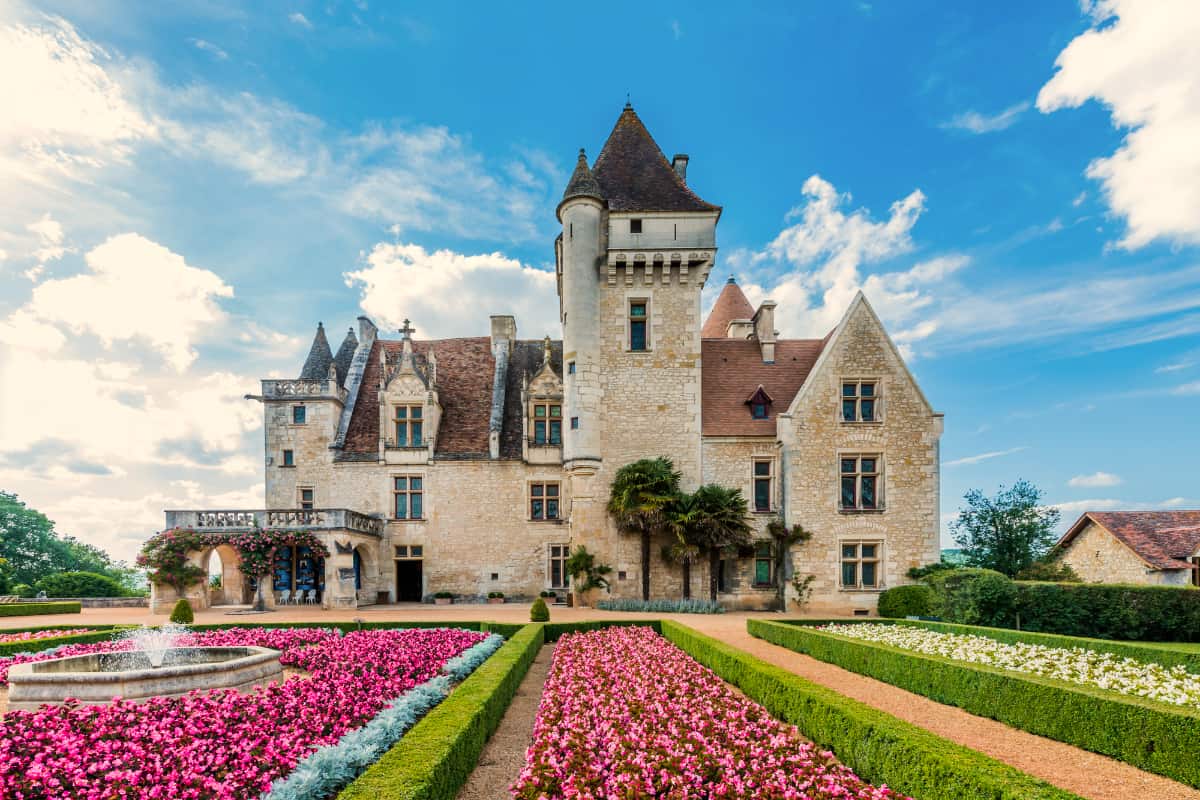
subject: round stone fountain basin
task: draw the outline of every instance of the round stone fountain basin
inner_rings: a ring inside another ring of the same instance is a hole
[[[33,710],[44,704],[60,704],[70,697],[86,705],[108,704],[116,697],[137,702],[154,697],[182,695],[194,690],[229,688],[246,691],[255,686],[283,678],[278,651],[260,647],[185,647],[152,654],[163,656],[162,666],[153,667],[147,650],[83,655],[15,665],[9,669],[9,709]]]

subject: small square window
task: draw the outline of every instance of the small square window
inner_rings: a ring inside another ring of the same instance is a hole
[[[303,510],[311,510],[314,508],[315,496],[315,490],[308,488],[304,488],[299,491],[300,508]]]
[[[627,575],[626,571],[618,571],[618,580],[623,581],[627,579]]]
[[[408,553],[409,549],[408,546],[395,546],[395,557],[403,559],[408,557]]]
[[[298,425],[306,423],[306,407],[302,405],[293,406],[292,411],[292,423]]]
[[[638,234],[642,233],[642,219],[630,219],[630,234]]]
[[[423,555],[423,546],[415,545],[410,547],[410,556],[414,558],[421,558]]]
[[[294,451],[289,449],[284,449],[282,455],[283,466],[287,467],[291,467],[295,465],[294,458]]]
[[[579,429],[579,417],[571,417],[570,421],[570,425],[571,429]]]
[[[494,572],[490,574],[490,579],[493,581],[497,581],[499,578],[499,574]]]

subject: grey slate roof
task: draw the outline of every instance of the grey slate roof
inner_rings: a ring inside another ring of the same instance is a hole
[[[562,201],[577,197],[590,197],[603,202],[604,198],[600,186],[588,165],[585,151],[581,147],[575,169],[564,192]]]
[[[352,328],[348,330],[346,336],[333,359],[333,363],[336,369],[338,385],[345,386],[347,376],[358,345],[358,341]]]
[[[322,325],[320,321],[310,351],[298,379],[307,380],[319,380],[328,378],[329,368],[333,361],[333,355]]]
[[[527,374],[531,379],[541,368],[544,352],[544,340],[518,340],[513,343],[506,379],[503,422],[501,434],[500,451],[501,458],[518,459],[522,457],[523,451],[522,443],[524,410],[521,400],[523,381]],[[563,374],[562,367],[563,348],[561,340],[551,340],[551,367],[560,378]]]

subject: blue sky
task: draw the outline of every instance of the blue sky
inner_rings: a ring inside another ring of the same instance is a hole
[[[1187,0],[981,3],[894,2],[551,5],[184,2],[165,4],[0,1],[0,223],[0,484],[55,517],[62,529],[129,559],[168,507],[261,505],[261,409],[241,397],[262,377],[295,375],[319,319],[334,340],[364,311],[390,327],[411,316],[421,335],[480,335],[490,313],[516,313],[522,336],[553,332],[553,211],[579,146],[595,156],[628,96],[666,153],[690,153],[689,182],[704,198],[722,205],[717,275],[736,274],[753,300],[774,297],[784,336],[823,336],[860,287],[882,315],[935,407],[944,412],[943,513],[952,515],[965,491],[1030,479],[1072,520],[1083,508],[1200,507],[1189,455],[1200,445],[1200,148],[1200,8]]]

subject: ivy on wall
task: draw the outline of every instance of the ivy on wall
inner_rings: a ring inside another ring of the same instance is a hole
[[[170,585],[181,596],[187,587],[205,579],[205,571],[188,560],[189,554],[222,545],[229,545],[238,551],[241,561],[239,568],[244,575],[253,578],[270,573],[276,550],[283,546],[310,548],[316,557],[327,558],[331,555],[317,535],[309,531],[283,531],[270,529],[236,532],[198,532],[192,529],[176,528],[158,533],[144,544],[136,564],[149,570],[148,576],[151,582]]]

